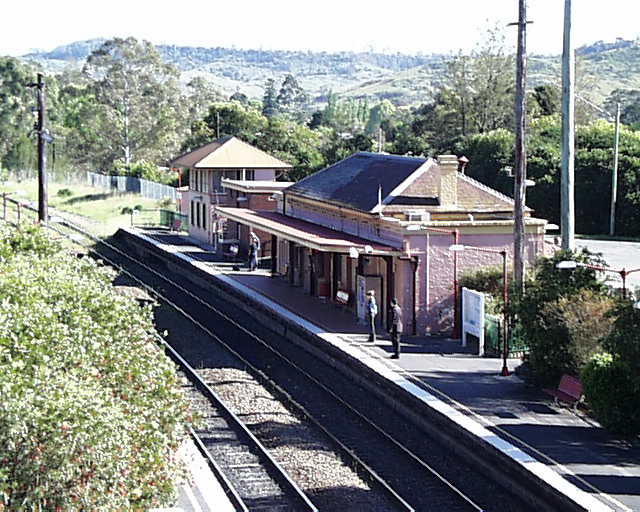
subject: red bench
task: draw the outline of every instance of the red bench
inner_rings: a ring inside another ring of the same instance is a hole
[[[582,384],[580,380],[574,377],[564,374],[561,379],[557,389],[543,389],[544,392],[554,397],[555,403],[557,404],[561,401],[573,404],[574,411],[577,411],[578,405],[582,402],[583,394]]]

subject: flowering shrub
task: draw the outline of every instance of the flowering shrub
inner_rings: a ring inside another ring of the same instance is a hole
[[[78,259],[59,252],[38,229],[0,233],[0,410],[0,510],[82,510],[103,511],[142,509],[171,502],[174,497],[174,483],[184,470],[175,453],[185,434],[188,412],[173,365],[156,343],[150,308],[141,309],[135,300],[116,294],[111,284],[115,273],[88,258]],[[27,249],[11,253],[7,247]]]

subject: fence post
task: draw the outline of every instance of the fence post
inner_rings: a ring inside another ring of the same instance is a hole
[[[20,223],[21,219],[21,203],[17,202],[17,222]]]
[[[3,220],[6,221],[6,202],[7,198],[6,193],[3,193]]]

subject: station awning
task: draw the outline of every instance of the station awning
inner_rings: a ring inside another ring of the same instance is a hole
[[[381,244],[359,237],[314,224],[310,222],[286,216],[277,212],[257,211],[247,209],[230,207],[216,207],[215,211],[220,216],[247,226],[264,231],[283,239],[288,240],[319,251],[326,252],[349,253],[351,248],[373,255],[401,255],[401,249]]]

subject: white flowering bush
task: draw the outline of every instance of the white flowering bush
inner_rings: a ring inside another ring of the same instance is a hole
[[[184,437],[189,414],[174,367],[155,342],[150,308],[141,309],[135,300],[118,295],[112,287],[113,271],[100,266],[89,258],[77,259],[57,250],[38,229],[18,231],[0,230],[0,510],[87,511],[138,510],[170,503],[174,498],[174,486],[184,470],[175,453]]]

